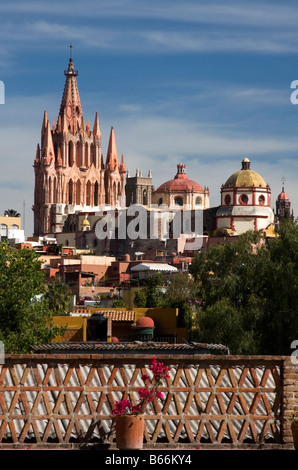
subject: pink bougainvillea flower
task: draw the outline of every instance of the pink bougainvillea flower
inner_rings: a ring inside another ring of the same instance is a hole
[[[170,368],[166,366],[161,362],[158,362],[154,356],[150,362],[150,369],[153,374],[153,379],[151,384],[148,383],[150,377],[146,374],[142,374],[142,379],[146,385],[138,390],[139,398],[139,402],[134,406],[130,400],[124,399],[115,403],[115,407],[112,412],[113,415],[117,415],[138,414],[144,412],[145,409],[148,403],[152,402],[155,399],[162,399],[163,397],[162,392],[158,391],[158,387],[162,384],[162,381],[169,378],[169,374]]]

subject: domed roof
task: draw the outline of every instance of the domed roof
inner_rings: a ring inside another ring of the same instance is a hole
[[[286,192],[285,194],[284,188],[282,188],[282,192],[278,195],[278,200],[289,200],[289,196],[288,196]]]
[[[90,222],[88,221],[87,216],[86,216],[82,223],[83,226],[90,226]]]
[[[185,165],[179,164],[177,167],[177,173],[174,179],[167,181],[157,188],[155,192],[162,193],[170,191],[174,192],[177,191],[185,191],[204,192],[203,188],[199,184],[194,181],[189,179],[185,171]]]
[[[242,162],[242,166],[241,170],[237,171],[230,176],[225,183],[224,186],[243,187],[250,187],[254,186],[259,187],[267,187],[265,180],[257,173],[250,169],[250,162],[248,158],[244,158]]]
[[[149,317],[140,317],[136,322],[136,326],[139,327],[146,327],[150,328],[154,327],[154,321]]]

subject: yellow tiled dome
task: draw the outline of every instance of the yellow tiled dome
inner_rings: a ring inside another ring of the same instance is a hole
[[[87,217],[83,220],[82,225],[85,226],[90,226],[90,222],[88,221]]]
[[[227,180],[223,186],[242,187],[250,187],[254,186],[267,188],[267,185],[264,179],[257,173],[250,169],[250,162],[248,158],[244,158],[242,162],[242,169],[232,174]]]

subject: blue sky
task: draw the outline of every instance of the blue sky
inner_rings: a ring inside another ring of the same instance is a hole
[[[221,186],[232,173],[240,168],[243,157],[251,158],[251,168],[263,176],[272,189],[272,208],[281,189],[283,176],[294,211],[298,217],[297,171],[298,167],[298,106],[291,103],[291,82],[298,79],[298,4],[293,1],[275,2],[214,1],[138,0],[94,0],[65,2],[49,1],[2,1],[0,5],[0,79],[5,83],[5,104],[0,104],[0,213],[10,207],[25,215],[26,235],[32,234],[32,210],[34,186],[33,160],[40,135],[43,113],[46,109],[50,119],[57,118],[64,85],[64,71],[68,63],[70,42],[74,45],[73,53],[84,116],[93,125],[95,111],[99,112],[102,134],[102,153],[106,156],[110,127],[114,127],[119,155],[124,154],[126,166],[133,175],[138,167],[146,175],[151,168],[154,187],[175,176],[177,163],[184,163],[189,177],[210,188],[210,200],[213,207],[219,204]]]

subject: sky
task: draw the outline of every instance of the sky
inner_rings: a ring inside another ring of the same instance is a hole
[[[155,188],[175,176],[178,163],[185,163],[188,176],[210,190],[210,205],[217,206],[220,202],[220,188],[230,175],[241,168],[242,158],[249,157],[251,168],[262,176],[272,189],[272,209],[283,185],[291,200],[294,215],[298,217],[298,106],[291,97],[294,90],[290,84],[298,78],[298,4],[294,1],[254,1],[149,0],[138,0],[36,1],[1,1],[0,5],[0,79],[4,86],[5,102],[0,104],[0,215],[7,209],[16,209],[22,216],[26,235],[31,236],[33,229],[34,161],[45,109],[50,120],[57,119],[65,81],[64,71],[67,67],[70,53],[69,45],[73,44],[72,52],[85,122],[89,119],[91,127],[98,110],[102,134],[102,154],[106,156],[110,128],[114,127],[119,156],[124,155],[126,167],[133,176],[138,168],[146,176],[151,168]]]

